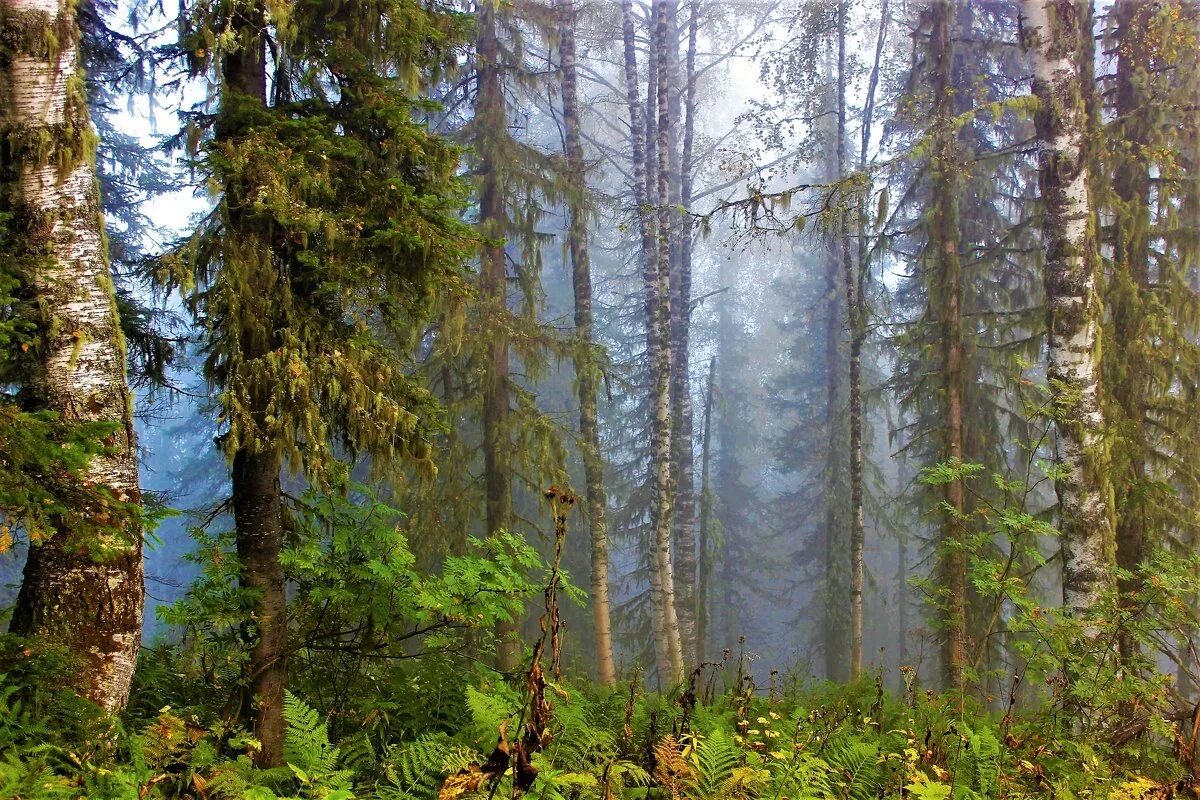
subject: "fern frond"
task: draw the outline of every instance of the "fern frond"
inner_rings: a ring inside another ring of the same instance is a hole
[[[830,741],[824,753],[825,760],[833,770],[836,795],[843,800],[872,800],[877,796],[883,781],[883,774],[879,761],[879,748],[875,745],[846,735]]]
[[[452,743],[446,735],[441,733],[423,736],[411,742],[393,749],[388,755],[384,768],[385,775],[392,785],[401,792],[403,797],[415,800],[434,800],[446,777],[480,762],[479,754],[471,749]]]

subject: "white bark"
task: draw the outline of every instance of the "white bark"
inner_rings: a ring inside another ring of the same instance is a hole
[[[78,35],[70,0],[3,0],[4,32],[25,31],[4,71],[0,110],[6,135],[33,142],[40,136],[53,144],[37,158],[25,153],[15,189],[28,247],[46,254],[46,263],[34,276],[35,290],[49,319],[42,339],[43,371],[34,390],[42,405],[69,421],[118,423],[108,451],[93,458],[82,475],[88,483],[108,488],[118,501],[138,502],[139,493],[130,397],[125,372],[125,357],[101,226],[99,194],[91,158],[93,146],[77,62]],[[69,647],[85,664],[77,677],[83,693],[107,709],[120,709],[126,703],[139,647],[144,600],[140,530],[115,531],[101,542],[80,542],[60,526],[53,539],[32,549],[13,625],[28,633],[46,635]],[[57,52],[36,34],[40,21],[42,31],[55,31]],[[102,557],[91,558],[85,545],[104,552]]]
[[[1077,617],[1096,607],[1109,579],[1107,550],[1111,535],[1104,488],[1102,414],[1100,405],[1099,306],[1095,284],[1097,255],[1092,233],[1087,152],[1088,121],[1082,93],[1083,82],[1092,76],[1080,74],[1082,36],[1091,34],[1080,30],[1080,20],[1092,18],[1083,1],[1049,3],[1044,0],[1023,0],[1023,23],[1034,68],[1033,91],[1039,102],[1038,125],[1040,177],[1045,213],[1043,236],[1049,329],[1048,372],[1057,423],[1056,460],[1065,475],[1057,482],[1063,538],[1063,577],[1064,607]]]
[[[668,682],[682,678],[682,651],[674,603],[674,585],[671,552],[672,513],[672,478],[670,444],[671,422],[670,408],[669,297],[667,265],[650,208],[650,186],[660,191],[652,164],[647,156],[649,120],[643,115],[637,80],[632,2],[625,0],[622,5],[625,46],[626,86],[633,138],[634,185],[643,255],[643,281],[647,328],[647,347],[651,385],[651,437],[652,531],[650,569],[652,620],[658,666],[661,674]]]

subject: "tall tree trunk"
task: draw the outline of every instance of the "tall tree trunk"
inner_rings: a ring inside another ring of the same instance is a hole
[[[1105,460],[1102,437],[1103,416],[1099,400],[1099,305],[1095,287],[1097,258],[1089,193],[1088,120],[1082,85],[1092,80],[1090,61],[1080,56],[1083,51],[1081,20],[1091,18],[1090,2],[1048,2],[1044,0],[1022,0],[1026,48],[1031,52],[1034,70],[1032,91],[1040,103],[1036,119],[1041,191],[1044,205],[1043,244],[1045,251],[1044,279],[1048,311],[1048,360],[1047,369],[1058,431],[1054,457],[1063,474],[1056,482],[1063,539],[1063,603],[1070,616],[1082,617],[1097,606],[1109,579],[1111,527],[1106,506]]]
[[[599,377],[594,356],[592,294],[585,195],[586,189],[584,157],[580,134],[575,38],[575,14],[573,0],[559,0],[559,31],[562,80],[565,153],[570,180],[568,243],[572,268],[577,343],[575,368],[580,404],[580,441],[585,473],[587,511],[591,545],[591,585],[594,637],[599,682],[605,686],[614,686],[616,679],[612,647],[610,599],[608,584],[609,555],[607,542],[606,497],[597,418],[597,397]]]
[[[631,123],[635,197],[642,247],[648,361],[651,386],[651,454],[650,477],[652,490],[650,567],[652,606],[652,623],[659,671],[665,679],[673,682],[681,677],[682,655],[674,608],[673,577],[671,567],[672,485],[670,446],[670,355],[668,347],[669,311],[669,294],[666,259],[662,258],[654,212],[650,207],[651,199],[657,197],[661,182],[647,157],[649,123],[638,95],[635,37],[632,0],[623,0],[622,9],[627,101]]]
[[[280,482],[280,462],[267,444],[267,450],[239,449],[234,455],[232,469],[232,498],[236,538],[236,549],[241,569],[240,584],[253,594],[252,622],[253,626],[244,709],[250,716],[253,730],[261,745],[255,761],[261,767],[282,766],[286,722],[283,708],[287,677],[287,618],[285,574],[280,559],[284,539],[283,510]]]
[[[503,333],[503,318],[507,313],[507,266],[503,240],[507,230],[507,215],[497,153],[485,146],[481,151],[480,229],[489,241],[482,247],[480,284],[487,306],[485,312],[494,323],[484,371],[483,402],[483,429],[487,532],[489,536],[510,529],[513,517],[509,425],[510,400],[509,391],[510,351],[508,338]],[[475,107],[476,123],[483,131],[504,131],[507,125],[500,64],[501,54],[496,29],[494,4],[484,2],[477,7],[478,94]],[[521,651],[516,621],[497,624],[496,665],[501,672],[514,672],[519,664]]]
[[[670,283],[670,245],[674,226],[673,211],[670,206],[670,150],[673,125],[670,110],[670,99],[672,88],[669,50],[671,27],[667,0],[657,0],[654,4],[655,56],[658,65],[657,103],[658,121],[657,138],[658,265],[657,293],[659,298],[657,324],[663,334],[660,340],[661,357],[656,359],[653,351],[650,355],[654,377],[655,415],[656,435],[663,439],[663,462],[656,480],[656,506],[661,517],[655,524],[656,551],[663,579],[662,591],[672,679],[682,680],[684,667],[678,605],[676,601],[672,541],[675,493],[678,476],[674,474],[670,435],[672,429],[670,388],[672,377],[672,362],[670,337],[672,310]]]
[[[862,351],[865,338],[865,319],[862,295],[863,286],[859,273],[865,265],[855,263],[855,254],[851,245],[851,210],[845,207],[840,216],[839,233],[850,340],[848,387],[849,397],[849,425],[850,433],[848,449],[850,494],[851,606],[851,639],[850,670],[851,678],[857,678],[863,667],[863,601],[865,578],[864,552],[865,546],[863,423],[863,406],[861,385]],[[836,147],[839,179],[848,176],[847,145],[847,102],[846,43],[847,3],[843,0],[838,7],[837,124],[837,142]]]
[[[696,663],[702,663],[708,659],[708,642],[710,611],[709,589],[712,575],[712,546],[710,529],[712,518],[712,496],[710,482],[711,444],[711,421],[716,379],[716,356],[710,360],[707,390],[705,397],[703,422],[699,538],[699,559],[696,605]]]
[[[696,589],[697,569],[696,546],[696,500],[694,482],[694,427],[690,376],[691,230],[691,225],[678,224],[671,231],[671,253],[672,449],[676,482],[674,543],[676,600],[685,661],[689,665],[696,663]],[[698,2],[692,2],[682,98],[672,83],[670,95],[672,190],[670,205],[688,206],[691,202],[692,184],[691,151],[694,137],[696,16]],[[679,41],[678,0],[671,2],[670,75],[679,77],[678,50]],[[681,103],[686,114],[682,127],[682,155],[679,150]]]
[[[1108,357],[1104,374],[1120,414],[1121,446],[1121,477],[1114,484],[1116,562],[1121,569],[1135,574],[1119,582],[1123,604],[1134,600],[1141,586],[1135,575],[1145,556],[1145,504],[1147,443],[1145,425],[1149,394],[1149,378],[1141,368],[1147,356],[1146,302],[1150,300],[1149,268],[1150,182],[1146,121],[1149,110],[1136,73],[1146,65],[1143,42],[1157,8],[1134,0],[1117,0],[1111,12],[1117,26],[1116,125],[1120,143],[1114,148],[1115,165],[1113,187],[1118,203],[1114,218],[1112,310],[1113,352]],[[1136,654],[1136,642],[1126,630],[1118,640],[1122,658],[1127,661]]]
[[[280,480],[281,465],[271,443],[248,443],[234,452],[231,472],[232,498],[241,587],[251,591],[250,659],[246,666],[246,695],[242,710],[262,747],[254,758],[260,767],[282,766],[286,722],[283,709],[287,675],[287,630],[286,581],[280,558],[284,540],[283,507]],[[246,135],[235,106],[243,99],[266,105],[266,62],[261,9],[249,15],[239,15],[232,23],[245,45],[223,57],[224,102],[230,115],[218,117],[215,134],[219,140]],[[239,345],[248,363],[265,358],[276,344],[247,333]],[[238,208],[229,209],[231,226],[246,225]],[[259,399],[254,414],[259,419],[265,414],[266,399]],[[229,187],[236,196],[245,196],[246,191],[241,187]],[[259,275],[261,282],[275,279],[273,275]]]
[[[964,390],[962,296],[958,209],[960,163],[956,149],[955,97],[957,93],[952,78],[953,50],[950,25],[955,13],[953,0],[930,5],[931,22],[929,52],[933,94],[932,125],[931,191],[933,206],[928,247],[933,253],[934,280],[941,290],[932,294],[939,319],[944,407],[944,422],[941,461],[964,461]],[[967,661],[967,623],[966,488],[962,477],[945,486],[946,513],[942,515],[939,548],[939,562],[945,589],[943,663],[945,685],[960,692],[964,689]]]
[[[908,545],[907,535],[901,533],[897,539],[898,558],[897,563],[897,605],[898,665],[908,665],[909,658],[908,603],[908,587],[907,583],[909,578]]]
[[[0,22],[5,58],[0,61],[0,80],[4,85],[0,115],[10,153],[20,161],[4,164],[4,171],[15,173],[14,196],[0,199],[24,234],[30,250],[45,259],[32,276],[38,302],[50,318],[43,331],[40,372],[31,388],[34,405],[59,413],[65,421],[115,423],[106,452],[95,456],[81,474],[85,481],[108,490],[119,502],[138,503],[140,498],[131,402],[125,371],[126,360],[105,249],[98,188],[93,164],[94,144],[79,72],[79,35],[74,3],[64,0],[6,0],[0,10]],[[142,531],[136,521],[123,520],[120,528],[85,539],[59,518],[52,538],[31,546],[10,628],[15,633],[42,638],[65,647],[80,660],[71,682],[79,693],[111,711],[125,707],[140,645],[144,598]],[[21,141],[51,141],[54,147],[47,153],[21,152],[14,131],[21,131]]]

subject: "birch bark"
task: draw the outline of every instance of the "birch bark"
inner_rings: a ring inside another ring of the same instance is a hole
[[[1090,3],[1077,0],[1050,3],[1045,0],[1023,0],[1022,10],[1025,45],[1033,59],[1033,93],[1039,102],[1036,120],[1041,191],[1044,205],[1043,242],[1045,253],[1044,279],[1048,312],[1048,375],[1057,426],[1055,460],[1062,473],[1056,482],[1063,539],[1063,602],[1068,613],[1080,618],[1096,607],[1110,578],[1108,553],[1112,532],[1107,507],[1102,433],[1103,416],[1100,404],[1099,323],[1100,306],[1095,286],[1097,257],[1088,189],[1088,120],[1082,88],[1085,80],[1091,81],[1091,65],[1083,63],[1081,19],[1091,19]]]
[[[94,457],[82,475],[87,483],[106,488],[118,501],[137,503],[140,499],[132,409],[125,369],[125,352],[108,265],[93,158],[94,146],[78,62],[79,32],[73,3],[65,0],[3,0],[0,15],[6,58],[0,61],[0,122],[10,150],[19,154],[14,187],[15,197],[3,199],[27,237],[28,248],[45,259],[32,278],[39,303],[50,317],[43,332],[41,370],[31,387],[37,406],[58,412],[67,421],[116,423],[105,452]],[[98,541],[81,541],[77,533],[61,525],[53,537],[31,548],[10,627],[13,632],[43,637],[65,646],[82,660],[73,680],[79,692],[110,711],[125,707],[140,644],[144,597],[141,528],[131,523]],[[40,140],[54,143],[38,154],[16,145]]]
[[[570,180],[568,244],[572,267],[577,351],[575,362],[577,389],[580,402],[580,443],[584,465],[588,519],[591,545],[591,587],[594,641],[599,682],[606,686],[615,685],[611,630],[611,606],[608,582],[609,557],[607,540],[606,497],[597,419],[597,396],[599,376],[594,361],[592,291],[585,196],[586,188],[584,155],[580,137],[580,129],[575,37],[575,10],[573,0],[559,0],[559,41],[562,78],[565,153]]]
[[[652,165],[647,157],[649,118],[643,115],[637,84],[636,43],[631,0],[622,3],[627,98],[631,122],[635,196],[642,246],[648,360],[651,385],[651,483],[652,487],[650,576],[653,605],[652,620],[659,671],[667,681],[675,681],[682,677],[682,652],[675,610],[671,552],[672,516],[672,478],[670,446],[671,425],[670,412],[669,292],[667,270],[665,229],[662,214],[651,209],[651,201],[665,195],[665,168],[656,176],[653,167],[666,161],[666,150],[656,146],[657,164]],[[665,76],[658,69],[655,84],[657,105],[664,103],[662,87]],[[655,40],[659,38],[659,19],[662,9],[657,2],[654,7]],[[660,62],[657,54],[652,52],[651,63]]]

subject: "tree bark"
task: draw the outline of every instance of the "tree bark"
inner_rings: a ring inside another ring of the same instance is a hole
[[[232,498],[236,537],[236,548],[241,568],[240,585],[253,593],[252,632],[245,710],[252,713],[252,727],[262,747],[254,759],[260,767],[281,766],[284,762],[284,742],[286,727],[283,705],[287,680],[287,622],[286,581],[280,557],[283,548],[284,532],[279,458],[268,449],[254,451],[242,447],[235,453],[232,468]]]
[[[671,230],[671,259],[672,441],[676,482],[674,542],[676,548],[675,571],[676,600],[685,661],[689,666],[697,663],[696,602],[697,561],[696,544],[696,504],[694,468],[694,427],[690,375],[690,313],[692,274],[692,226],[680,223]],[[678,195],[671,198],[671,204],[690,205],[693,185],[692,155],[695,115],[695,59],[698,1],[693,1],[688,28],[688,46],[683,78],[683,93],[671,91],[671,165],[678,174],[671,186],[678,186]],[[671,76],[678,76],[678,3],[672,1]],[[682,136],[678,136],[681,98],[684,112]],[[677,146],[682,137],[681,155]]]
[[[702,663],[708,660],[710,607],[709,590],[712,574],[712,545],[711,541],[712,499],[710,480],[711,448],[711,421],[716,379],[716,356],[710,360],[707,391],[705,397],[702,439],[701,484],[699,532],[699,558],[696,600],[696,663]]]
[[[1023,25],[1034,68],[1033,92],[1039,104],[1036,120],[1039,157],[1039,179],[1044,207],[1043,244],[1045,252],[1044,280],[1048,310],[1048,358],[1047,371],[1057,428],[1054,458],[1063,475],[1056,481],[1063,539],[1063,593],[1066,612],[1080,619],[1097,607],[1109,579],[1111,527],[1108,514],[1102,412],[1100,404],[1099,329],[1100,310],[1095,287],[1097,254],[1089,194],[1088,121],[1082,86],[1092,80],[1090,62],[1080,56],[1083,51],[1081,20],[1090,19],[1090,3],[1078,1],[1048,3],[1044,0],[1022,0]]]
[[[266,768],[282,766],[285,731],[284,700],[287,678],[287,628],[286,581],[280,558],[284,539],[283,506],[280,478],[281,465],[272,442],[252,442],[241,447],[233,454],[231,476],[236,545],[240,566],[240,586],[252,592],[249,638],[250,657],[246,669],[246,696],[242,710],[262,748],[255,756],[256,765]],[[240,95],[266,105],[266,65],[262,15],[258,9],[237,17],[231,23],[244,45],[222,57],[223,101],[228,103],[232,95]],[[266,357],[277,343],[246,332],[239,346],[249,364]],[[214,133],[219,140],[238,137],[246,134],[234,114],[229,118],[219,116]],[[229,209],[229,224],[234,227],[249,224],[236,206]],[[240,198],[248,195],[247,187],[230,186],[226,192]],[[265,413],[266,399],[258,399],[253,415],[260,419]],[[274,275],[259,275],[258,281],[274,280]]]
[[[951,24],[955,11],[953,0],[930,5],[931,22],[929,52],[933,92],[931,182],[933,207],[928,247],[933,251],[934,280],[941,291],[933,294],[939,319],[945,423],[940,460],[964,462],[964,390],[962,296],[958,209],[959,175],[963,167],[956,151],[955,94],[969,90],[965,86],[956,90],[952,77],[953,51]],[[966,487],[962,477],[944,487],[948,513],[942,514],[938,557],[945,589],[943,659],[945,685],[960,693],[964,688],[967,663],[967,622]]]
[[[659,184],[647,155],[649,118],[644,115],[637,84],[636,48],[632,0],[622,2],[626,90],[632,137],[633,183],[642,248],[648,362],[651,386],[651,547],[650,570],[652,605],[652,625],[659,671],[666,681],[674,681],[681,677],[682,652],[677,626],[674,622],[673,580],[670,555],[672,511],[670,440],[670,356],[668,347],[669,297],[665,260],[660,259],[659,235],[655,223],[656,215],[650,207],[651,198],[656,196]],[[654,64],[658,59],[652,56],[649,63]]]
[[[655,544],[662,580],[662,596],[672,681],[682,680],[684,668],[681,633],[675,591],[672,539],[675,495],[678,477],[673,470],[671,402],[672,362],[670,334],[672,313],[670,282],[670,247],[673,225],[673,212],[670,206],[670,142],[673,125],[670,112],[671,74],[668,50],[671,30],[667,0],[657,0],[654,4],[655,58],[658,64],[657,101],[658,122],[657,133],[658,272],[656,292],[659,298],[657,327],[662,331],[658,339],[658,354],[651,350],[650,357],[653,373],[656,438],[662,438],[661,463],[656,480],[656,506],[659,516],[656,520]]]
[[[862,352],[865,336],[865,318],[862,297],[862,282],[859,274],[865,265],[856,265],[851,242],[851,209],[843,208],[840,218],[840,244],[850,341],[848,386],[849,402],[849,447],[851,583],[850,675],[853,680],[861,674],[863,662],[863,601],[865,577],[864,553],[865,547],[863,424],[863,406],[861,386]],[[843,0],[838,7],[837,78],[837,157],[839,178],[844,179],[850,173],[847,158],[847,115],[846,32],[847,3]]]
[[[18,152],[20,163],[3,165],[15,173],[15,197],[1,199],[26,237],[29,250],[45,258],[32,277],[38,301],[49,317],[42,332],[40,373],[31,386],[34,406],[58,412],[65,421],[114,423],[106,452],[94,456],[81,477],[123,503],[140,503],[131,398],[126,377],[126,358],[108,266],[93,159],[94,143],[79,74],[79,33],[73,3],[62,0],[4,0],[0,15],[6,57],[0,64],[0,80],[5,86],[0,119],[10,150],[21,137],[50,139],[54,148],[41,156]],[[141,527],[136,520],[121,520],[117,529],[85,538],[59,520],[53,537],[31,546],[10,628],[15,633],[40,637],[66,648],[80,660],[71,682],[79,693],[112,712],[126,706],[140,644],[144,599]]]
[[[484,370],[483,403],[483,428],[487,534],[494,535],[510,528],[513,516],[509,428],[510,398],[509,394],[510,350],[500,319],[507,311],[507,262],[502,242],[507,226],[507,215],[497,155],[485,146],[481,152],[480,229],[487,240],[482,247],[480,285],[488,306],[486,312],[495,322]],[[475,110],[476,124],[486,131],[504,131],[507,124],[500,63],[501,55],[495,20],[495,7],[489,3],[480,3],[477,10],[478,93]],[[521,652],[516,621],[497,624],[496,665],[501,672],[514,672],[519,664]]]
[[[1143,41],[1156,6],[1132,0],[1117,0],[1111,12],[1116,24],[1117,53],[1115,126],[1120,140],[1114,146],[1115,167],[1112,184],[1119,205],[1114,215],[1113,265],[1116,272],[1111,290],[1113,351],[1104,374],[1111,382],[1111,394],[1119,411],[1122,444],[1121,479],[1114,481],[1116,565],[1134,575],[1118,581],[1123,603],[1133,601],[1141,586],[1136,574],[1144,558],[1146,529],[1144,498],[1147,480],[1146,455],[1149,448],[1145,428],[1150,386],[1149,376],[1140,368],[1148,355],[1145,305],[1150,299],[1150,168],[1147,151],[1146,101],[1136,73],[1146,65]],[[1136,643],[1127,630],[1119,638],[1120,655],[1127,663],[1136,653]]]
[[[605,686],[614,686],[616,679],[612,648],[610,599],[608,583],[609,554],[607,540],[606,497],[597,418],[597,397],[599,376],[594,357],[592,291],[585,196],[586,188],[584,157],[580,134],[575,38],[575,13],[573,0],[559,0],[559,42],[562,79],[565,152],[570,184],[568,201],[569,221],[567,236],[572,268],[576,346],[575,370],[580,407],[580,444],[585,474],[587,511],[591,545],[591,586],[594,638],[599,682]]]

